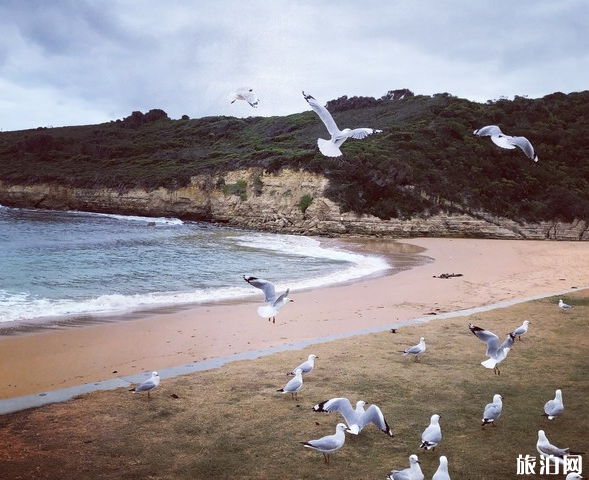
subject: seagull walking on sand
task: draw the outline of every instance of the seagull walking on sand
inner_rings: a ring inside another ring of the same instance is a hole
[[[245,101],[250,104],[253,108],[257,108],[259,100],[254,92],[252,88],[245,87],[241,88],[238,88],[232,98],[231,105],[237,100],[241,100]]]
[[[514,329],[514,330],[509,334],[514,336],[515,337],[517,336],[521,342],[521,336],[527,333],[529,324],[530,324],[530,321],[526,320],[524,321],[523,321],[522,325]]]
[[[301,369],[303,374],[304,374],[308,373],[312,371],[314,367],[314,362],[316,358],[319,358],[315,355],[310,353],[307,360],[302,363],[286,375],[294,375],[297,369]]]
[[[302,370],[299,368],[295,370],[295,374],[293,378],[289,380],[283,388],[276,391],[286,394],[290,393],[292,399],[298,400],[298,391],[303,387]]]
[[[377,130],[370,128],[357,128],[353,129],[347,128],[340,130],[328,110],[313,97],[307,94],[303,91],[303,95],[305,99],[323,122],[331,136],[330,140],[318,138],[318,146],[321,153],[326,156],[331,157],[339,157],[343,155],[340,149],[341,145],[349,138],[358,139],[363,139],[372,134],[382,132],[382,130]]]
[[[505,135],[497,125],[490,125],[481,128],[474,131],[474,134],[478,136],[490,136],[492,141],[498,146],[505,149],[514,149],[518,146],[526,155],[526,156],[536,162],[538,161],[538,158],[531,143],[527,138],[520,136],[513,136]]]
[[[543,416],[545,416],[550,420],[551,420],[563,414],[564,410],[564,406],[562,396],[562,392],[559,388],[555,392],[555,398],[546,402],[544,406],[544,412]]]
[[[515,337],[512,333],[508,334],[506,340],[499,346],[499,337],[492,332],[471,324],[469,324],[469,328],[473,334],[487,345],[486,354],[489,358],[489,359],[480,363],[486,368],[493,369],[496,375],[501,375],[498,366],[506,357],[513,344]]]
[[[431,417],[429,426],[425,429],[421,436],[422,442],[419,448],[423,448],[425,450],[435,450],[435,448],[442,439],[442,435],[441,428],[439,424],[440,415],[434,413]]]
[[[502,412],[502,396],[498,394],[494,394],[492,403],[487,404],[484,409],[482,422],[481,426],[483,427],[488,424],[495,426],[495,420],[498,419]]]
[[[419,362],[419,355],[425,352],[426,350],[425,338],[421,336],[419,343],[402,351],[403,355],[412,355],[414,356],[414,360],[415,362]]]
[[[347,427],[344,423],[337,423],[335,434],[326,436],[324,437],[306,442],[299,442],[304,446],[311,449],[322,452],[325,463],[329,463],[330,454],[335,452],[342,448],[345,442],[345,431]]]
[[[432,478],[432,480],[451,480],[449,475],[448,466],[448,461],[446,456],[440,456],[439,461],[439,466]]]
[[[576,452],[572,451],[568,448],[559,448],[551,444],[547,438],[544,430],[538,430],[538,438],[536,447],[541,456],[546,457],[553,456],[552,460],[557,462],[561,465],[564,465],[564,456],[575,455],[584,455],[586,452]]]
[[[258,308],[258,314],[263,318],[268,318],[268,321],[272,320],[274,324],[276,320],[276,316],[281,308],[294,301],[288,297],[289,289],[288,289],[278,297],[276,296],[275,287],[272,283],[264,279],[258,278],[251,276],[247,277],[243,275],[244,280],[253,286],[264,291],[266,305]]]
[[[411,454],[409,458],[410,467],[402,470],[392,470],[387,477],[388,480],[424,480],[424,476],[421,469],[419,460],[417,455]]]
[[[148,399],[150,396],[150,391],[155,388],[160,384],[160,378],[157,372],[153,371],[149,379],[142,382],[133,388],[129,390],[135,393],[143,392],[147,392]]]
[[[559,299],[559,303],[558,306],[564,314],[565,312],[573,308],[572,306],[566,303],[561,299]]]
[[[371,423],[392,438],[394,435],[382,413],[381,409],[376,405],[371,405],[368,409],[364,410],[366,402],[361,400],[356,403],[355,410],[348,399],[343,397],[339,397],[321,402],[313,407],[314,412],[332,412],[337,411],[343,416],[348,426],[347,432],[357,435],[362,431],[364,427]]]

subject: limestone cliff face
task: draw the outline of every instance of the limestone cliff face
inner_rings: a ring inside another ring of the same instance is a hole
[[[68,210],[78,210],[154,216],[174,216],[179,218],[223,223],[238,227],[284,233],[295,233],[317,235],[366,235],[402,238],[421,236],[529,239],[589,240],[589,226],[583,221],[567,224],[555,222],[544,222],[533,224],[521,224],[508,219],[482,214],[470,215],[466,214],[438,215],[425,218],[417,217],[407,220],[381,220],[376,217],[342,212],[336,204],[323,195],[329,180],[321,176],[301,171],[283,170],[277,174],[264,173],[260,168],[227,172],[217,175],[199,175],[192,178],[190,185],[172,191],[162,188],[151,191],[136,189],[120,192],[113,189],[84,189],[45,184],[25,186],[11,186],[0,183],[0,204],[8,206]]]

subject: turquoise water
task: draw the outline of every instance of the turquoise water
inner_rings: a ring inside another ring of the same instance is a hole
[[[39,320],[61,317],[128,312],[149,308],[190,304],[254,296],[261,298],[261,293],[242,280],[243,274],[265,278],[275,283],[277,290],[315,287],[349,280],[381,271],[390,267],[383,258],[355,253],[315,238],[254,232],[168,218],[155,218],[28,209],[15,209],[0,206],[0,322]]]

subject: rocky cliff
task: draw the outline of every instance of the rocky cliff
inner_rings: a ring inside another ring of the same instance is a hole
[[[276,174],[268,174],[259,168],[226,172],[216,175],[201,175],[192,177],[190,185],[174,190],[160,189],[149,191],[138,189],[119,191],[112,189],[84,189],[45,184],[25,186],[0,184],[0,204],[8,206],[132,214],[152,216],[169,216],[228,224],[233,226],[266,231],[315,235],[366,235],[402,238],[422,236],[441,237],[466,237],[516,239],[589,240],[588,225],[583,221],[571,223],[547,222],[524,224],[484,214],[452,214],[418,217],[406,220],[381,220],[376,217],[342,212],[336,204],[323,195],[329,180],[321,176],[307,172],[284,169]]]

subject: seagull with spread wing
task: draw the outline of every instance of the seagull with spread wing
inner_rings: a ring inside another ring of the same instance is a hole
[[[232,104],[237,100],[241,100],[245,101],[250,104],[253,108],[257,108],[259,101],[252,88],[243,87],[245,88],[238,88],[232,98]]]
[[[268,321],[272,320],[275,324],[275,318],[281,308],[294,300],[288,298],[289,290],[288,289],[278,297],[276,296],[275,287],[272,283],[264,279],[258,278],[251,276],[247,277],[243,275],[244,280],[253,286],[264,291],[266,305],[258,308],[258,314],[263,318],[268,318]]]
[[[498,365],[505,359],[513,344],[515,337],[514,333],[509,333],[505,341],[499,346],[499,337],[491,331],[469,324],[469,328],[473,334],[487,345],[486,354],[489,358],[489,359],[480,363],[486,368],[493,369],[496,375],[500,375],[500,371]]]
[[[494,125],[489,125],[474,131],[474,135],[481,136],[490,136],[492,141],[498,146],[505,149],[514,149],[518,147],[525,153],[527,157],[531,159],[535,162],[537,162],[538,158],[530,141],[526,137],[520,136],[512,136],[504,134],[498,126]]]

